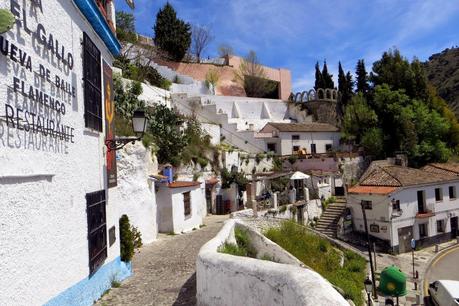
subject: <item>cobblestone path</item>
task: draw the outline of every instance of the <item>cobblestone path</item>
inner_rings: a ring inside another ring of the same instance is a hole
[[[109,293],[102,297],[95,305],[101,306],[122,305],[196,305],[195,263],[198,252],[202,245],[215,236],[229,216],[209,216],[204,221],[205,227],[187,234],[172,236],[160,234],[158,240],[142,248],[133,259],[133,265],[134,275],[129,278],[118,288],[112,288]]]

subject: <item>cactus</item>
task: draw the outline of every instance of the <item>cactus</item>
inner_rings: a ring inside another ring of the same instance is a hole
[[[14,16],[9,10],[5,9],[0,9],[0,34],[3,33],[4,33],[10,30],[14,24],[15,20]]]

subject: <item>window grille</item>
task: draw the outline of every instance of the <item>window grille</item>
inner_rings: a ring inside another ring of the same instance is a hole
[[[88,236],[89,260],[90,275],[96,272],[100,266],[102,266],[107,256],[107,242],[106,219],[106,205],[105,190],[95,192],[86,194],[87,208]]]
[[[183,192],[184,200],[184,213],[185,217],[187,217],[191,215],[191,197],[190,192],[185,192],[184,194]]]
[[[102,106],[101,83],[101,54],[97,47],[91,40],[86,33],[84,33],[83,40],[83,77],[84,85],[85,125],[86,127],[91,128],[102,133],[103,128],[102,123]]]

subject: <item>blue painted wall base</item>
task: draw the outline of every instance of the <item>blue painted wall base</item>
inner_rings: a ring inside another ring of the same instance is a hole
[[[110,289],[112,280],[122,281],[132,275],[132,268],[131,263],[125,263],[118,257],[113,261],[104,265],[92,276],[84,279],[66,290],[46,303],[45,306],[89,306],[99,299],[106,290]]]

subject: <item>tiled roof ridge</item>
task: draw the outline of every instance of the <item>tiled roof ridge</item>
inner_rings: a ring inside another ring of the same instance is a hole
[[[390,167],[395,165],[387,165],[386,167],[376,166],[378,167],[387,174],[391,177],[398,182],[399,186],[403,186],[402,182],[396,177],[386,170],[385,168]]]

